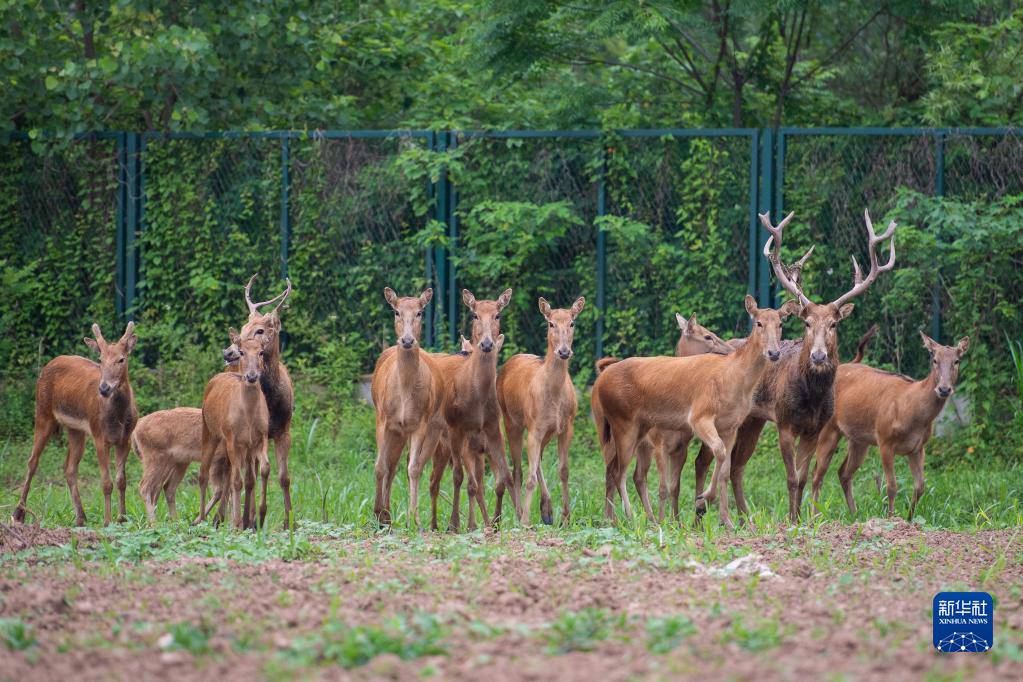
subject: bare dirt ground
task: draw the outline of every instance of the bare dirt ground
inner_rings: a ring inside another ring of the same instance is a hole
[[[0,619],[28,624],[35,640],[30,646],[0,646],[0,680],[311,679],[577,680],[678,679],[1023,679],[1023,546],[1015,531],[929,532],[901,521],[874,520],[852,525],[836,524],[707,538],[697,534],[667,546],[598,529],[588,533],[518,530],[497,534],[408,536],[395,533],[358,539],[312,538],[312,554],[300,561],[273,559],[255,561],[189,556],[135,562],[44,552],[69,544],[71,535],[67,530],[40,531],[29,526],[0,527]],[[981,588],[996,596],[995,648],[987,654],[940,654],[931,647],[931,604],[936,591]],[[101,535],[78,534],[77,545],[103,554]],[[390,650],[379,645],[379,632],[389,632],[403,642]],[[745,556],[734,571],[726,566]]]

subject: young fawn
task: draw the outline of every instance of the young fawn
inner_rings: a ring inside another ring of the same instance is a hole
[[[864,216],[868,236],[869,272],[865,279],[854,256],[854,287],[829,304],[815,304],[804,295],[799,282],[799,274],[813,247],[793,266],[786,266],[779,260],[783,230],[795,214],[790,213],[776,228],[765,214],[760,216],[761,222],[771,235],[765,244],[764,251],[780,284],[796,298],[801,308],[798,313],[804,325],[802,340],[785,342],[781,348],[781,361],[771,366],[756,387],[752,410],[738,431],[732,459],[731,477],[738,510],[746,518],[748,513],[743,487],[744,470],[767,420],[774,421],[779,432],[779,446],[787,477],[790,519],[799,520],[801,484],[796,462],[813,454],[820,431],[830,419],[834,408],[834,382],[838,361],[838,324],[852,313],[854,306],[849,301],[865,292],[882,272],[891,270],[895,265],[894,220],[880,236],[875,233],[868,211]],[[889,259],[883,266],[878,263],[877,246],[891,239]],[[702,466],[698,458],[697,470]]]
[[[280,338],[282,329],[279,313],[284,307],[292,290],[290,279],[286,279],[286,290],[267,301],[253,302],[250,296],[251,286],[258,273],[252,276],[244,288],[245,301],[249,312],[247,323],[241,328],[240,337],[244,339],[272,337],[273,341],[266,345],[264,370],[261,375],[260,384],[266,403],[269,415],[268,439],[273,442],[279,482],[283,495],[284,511],[284,528],[288,528],[292,519],[290,489],[289,455],[291,442],[290,427],[294,409],[294,388],[286,367],[281,359]],[[265,459],[260,472],[261,481],[260,524],[265,520],[267,487],[269,475],[269,462]],[[232,344],[222,352],[226,364],[232,365],[238,362],[239,356],[237,344]],[[261,313],[260,308],[272,304],[276,304],[269,313]]]
[[[385,299],[394,311],[394,325],[398,345],[386,349],[378,359],[372,377],[371,391],[376,414],[377,457],[375,466],[376,486],[374,512],[380,524],[389,524],[391,520],[390,501],[391,487],[403,449],[412,440],[409,457],[410,461],[416,461],[425,438],[412,439],[415,433],[422,430],[436,411],[442,394],[440,377],[434,370],[427,354],[421,351],[419,344],[423,311],[432,299],[433,289],[427,288],[419,297],[398,297],[392,289],[384,288]],[[419,526],[415,507],[410,507],[410,521]],[[418,495],[410,493],[410,500]],[[409,485],[419,485],[417,481]]]
[[[515,354],[502,366],[497,379],[497,392],[514,472],[514,485],[521,493],[521,523],[528,525],[532,498],[538,483],[541,487],[541,519],[546,524],[553,523],[550,494],[543,476],[541,462],[544,449],[551,438],[557,437],[562,497],[562,522],[567,524],[570,512],[568,490],[568,455],[577,408],[576,390],[568,371],[569,362],[573,354],[574,323],[586,300],[580,296],[569,309],[553,309],[542,296],[537,304],[548,325],[546,354],[543,358],[529,354]],[[528,466],[524,490],[522,486],[522,443],[524,430],[528,430]]]
[[[176,490],[191,463],[201,461],[202,410],[198,408],[180,407],[152,413],[140,419],[132,435],[132,445],[142,464],[143,471],[139,486],[139,492],[145,505],[148,518],[151,523],[155,521],[155,513],[161,490],[165,493],[169,517],[176,520]]]
[[[243,339],[232,331],[232,343],[238,352],[239,372],[223,372],[211,378],[205,389],[202,411],[202,457],[199,474],[200,500],[200,521],[205,520],[209,511],[206,505],[207,490],[211,467],[224,466],[228,476],[222,489],[221,511],[230,503],[232,511],[232,521],[237,528],[248,528],[254,521],[250,514],[256,466],[269,466],[265,461],[269,424],[269,411],[259,382],[266,366],[266,349],[277,341],[275,331],[269,330],[260,336]],[[245,492],[244,514],[239,506],[243,481]]]
[[[904,376],[883,371],[858,363],[845,363],[839,367],[835,385],[835,409],[832,418],[822,431],[816,449],[817,460],[812,487],[812,497],[816,505],[822,483],[841,436],[849,442],[847,456],[839,469],[839,476],[850,513],[855,516],[857,512],[853,491],[853,478],[871,445],[879,446],[882,466],[887,480],[888,516],[893,515],[897,486],[894,474],[894,458],[896,454],[907,456],[914,481],[913,495],[908,517],[911,521],[924,487],[924,466],[925,446],[932,434],[933,423],[952,394],[958,378],[960,362],[969,345],[969,337],[964,337],[953,347],[941,345],[921,332],[924,347],[930,352],[930,372],[924,379],[916,381]],[[809,458],[800,461],[800,468],[804,473],[809,465]]]
[[[607,367],[594,383],[594,418],[606,462],[616,456],[618,460],[618,489],[627,515],[631,515],[626,488],[627,469],[639,442],[651,428],[681,433],[681,449],[696,435],[714,453],[715,465],[710,488],[698,501],[698,512],[702,513],[705,504],[720,495],[719,513],[723,526],[734,528],[728,513],[727,496],[730,462],[729,456],[736,431],[751,408],[753,390],[770,362],[778,361],[782,319],[798,310],[798,304],[789,302],[779,310],[757,308],[754,299],[747,295],[744,304],[753,322],[752,334],[744,345],[730,355],[701,355],[682,358],[668,357],[630,358]],[[612,507],[610,498],[605,509]]]
[[[100,466],[104,499],[104,526],[111,522],[111,495],[113,487],[109,469],[109,449],[115,447],[117,475],[116,482],[119,492],[119,520],[125,520],[125,463],[130,447],[130,437],[138,417],[129,378],[127,359],[137,343],[133,322],[128,322],[125,332],[116,343],[107,343],[96,323],[91,326],[95,339],[86,337],[83,341],[101,357],[99,364],[80,356],[60,356],[50,361],[41,371],[36,388],[34,440],[20,499],[12,515],[13,521],[24,522],[28,494],[41,454],[49,439],[63,427],[67,432],[68,450],[64,471],[76,513],[76,525],[83,526],[86,521],[78,487],[78,467],[84,452],[86,435],[92,436]]]
[[[648,518],[654,520],[648,493],[647,478],[651,460],[656,461],[659,477],[659,506],[657,520],[663,520],[667,503],[670,499],[674,518],[678,517],[678,504],[680,475],[688,454],[686,450],[679,450],[680,440],[678,434],[657,429],[652,429],[638,446],[633,481]],[[674,313],[680,332],[680,336],[675,348],[675,357],[687,357],[709,353],[724,355],[733,352],[737,346],[723,340],[711,331],[698,323],[695,313],[687,320],[682,314]],[[606,464],[606,495],[613,498],[617,490],[617,458]],[[605,358],[598,361],[598,371],[618,360]],[[696,496],[703,491],[704,477],[700,475],[696,482]],[[707,451],[707,463],[713,459]],[[678,458],[675,462],[669,461],[670,456]],[[678,472],[673,481],[671,474]]]

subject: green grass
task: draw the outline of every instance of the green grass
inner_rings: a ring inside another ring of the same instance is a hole
[[[302,399],[303,387],[298,386],[299,405],[292,429],[291,469],[293,505],[299,525],[317,523],[350,530],[374,532],[373,508],[375,447],[372,409],[364,404],[348,404],[325,412],[321,398]],[[1023,524],[1023,466],[958,450],[954,441],[941,443],[941,457],[929,458],[926,465],[927,488],[917,510],[917,520],[926,526],[970,530],[987,527],[1011,527]],[[597,529],[608,525],[603,515],[604,469],[593,427],[587,412],[578,417],[570,458],[569,490],[572,515],[570,530]],[[746,471],[746,491],[756,528],[771,527],[785,520],[787,508],[786,483],[773,427],[769,424]],[[75,518],[62,470],[65,453],[63,439],[54,439],[43,454],[27,506],[44,526],[70,526]],[[630,479],[629,486],[635,518],[623,521],[621,529],[642,539],[651,530],[683,537],[695,533],[711,536],[718,531],[716,509],[712,509],[702,530],[692,530],[693,464],[697,447],[693,445],[683,473],[681,502],[682,524],[651,525],[645,518]],[[0,444],[0,515],[8,516],[16,505],[31,443],[31,432],[8,434]],[[300,559],[315,554],[315,546],[304,543],[305,534],[283,540],[275,533],[263,534],[258,541],[230,539],[237,536],[225,531],[219,540],[221,554],[269,551],[285,558]],[[885,514],[886,500],[874,487],[873,474],[880,467],[875,449],[858,474],[855,486],[860,520]],[[90,526],[101,524],[103,505],[96,458],[90,441],[80,469],[80,487]],[[838,452],[822,489],[821,518],[806,522],[811,525],[824,520],[852,521],[835,474],[845,454]],[[144,508],[136,491],[142,468],[133,453],[128,460],[128,527],[141,529],[145,524]],[[402,529],[408,525],[407,480],[404,459],[393,487],[392,504],[395,528]],[[178,490],[178,510],[187,521],[196,515],[198,503],[194,467]],[[895,512],[906,515],[913,482],[905,458],[896,458],[899,491]],[[555,447],[548,445],[543,464],[556,511],[560,506],[560,484]],[[268,524],[274,531],[283,525],[282,501],[275,468],[270,480]],[[451,507],[450,472],[442,488],[439,516],[444,527]],[[420,519],[429,522],[428,470],[420,487]],[[656,510],[658,489],[655,467],[651,467],[649,482],[652,501]],[[142,545],[118,547],[117,553],[136,551],[140,557],[155,550]],[[537,494],[531,512],[533,524],[540,524]],[[493,509],[493,477],[488,475],[486,486]],[[166,519],[165,505],[161,500],[157,518]],[[466,503],[463,486],[462,517],[464,528]],[[189,541],[203,542],[204,534],[193,536]],[[273,550],[259,549],[260,541]],[[514,523],[508,514],[504,526]]]

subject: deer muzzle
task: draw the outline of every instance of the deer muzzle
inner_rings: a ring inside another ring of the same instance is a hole
[[[101,396],[105,398],[110,396],[114,390],[114,386],[109,383],[105,381],[101,381],[98,389]]]
[[[780,351],[776,350],[768,350],[767,353],[768,359],[773,362],[779,361],[780,356]]]
[[[573,351],[569,348],[563,347],[558,349],[557,353],[560,358],[564,360],[569,360],[573,355]]]
[[[415,339],[413,336],[405,335],[400,340],[402,347],[406,349],[411,349],[415,343]]]
[[[240,354],[235,346],[233,344],[223,350],[223,359],[226,364],[232,364],[236,362],[240,359]]]
[[[938,386],[935,390],[937,395],[942,399],[947,398],[952,394],[953,390],[952,386]]]
[[[813,350],[810,357],[812,362],[816,365],[824,364],[827,360],[827,352],[820,350]]]
[[[247,371],[244,376],[245,380],[250,384],[256,383],[259,379],[259,373],[252,371]]]
[[[480,350],[485,353],[489,353],[493,351],[494,346],[494,342],[490,339],[482,339],[479,345]]]

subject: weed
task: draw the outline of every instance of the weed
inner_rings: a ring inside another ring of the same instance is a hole
[[[337,664],[349,669],[365,665],[375,657],[382,654],[393,654],[404,660],[412,660],[423,656],[447,654],[447,650],[443,643],[446,632],[440,619],[430,613],[418,612],[410,618],[400,617],[393,618],[381,626],[350,626],[332,617],[317,632],[294,639],[284,654],[288,662],[302,666],[318,664]]]
[[[747,626],[741,618],[736,618],[729,628],[725,630],[722,636],[722,642],[734,642],[744,649],[754,653],[768,650],[779,646],[782,639],[778,623],[774,621],[764,621],[757,625],[751,627]]]
[[[202,620],[198,626],[186,621],[170,626],[167,633],[159,641],[161,648],[169,650],[185,651],[195,655],[207,654],[211,651],[209,641],[214,632],[213,624]]]
[[[689,620],[683,616],[676,616],[663,618],[649,618],[646,623],[647,645],[648,650],[656,654],[665,654],[675,649],[683,640],[697,632],[696,626]]]
[[[586,608],[582,610],[565,612],[556,620],[549,625],[548,631],[551,641],[547,652],[554,654],[562,654],[575,651],[592,651],[599,642],[604,641],[612,635],[614,631],[622,629],[626,623],[624,615],[615,616],[605,609]]]
[[[8,649],[12,651],[25,651],[35,646],[37,642],[35,635],[31,627],[22,621],[15,619],[0,619],[0,637]]]

